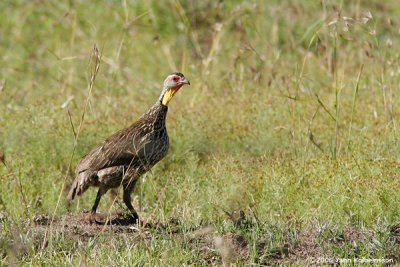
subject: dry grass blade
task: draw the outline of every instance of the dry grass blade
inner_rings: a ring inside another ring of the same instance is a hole
[[[209,70],[209,66],[211,62],[214,58],[219,49],[220,41],[222,33],[223,24],[221,23],[216,23],[218,24],[214,25],[214,34],[211,47],[208,54],[207,58],[203,61],[204,69],[207,73]]]
[[[150,10],[148,10],[132,19],[132,20],[129,21],[128,15],[126,15],[126,20],[124,28],[125,30],[130,28],[135,22],[144,17],[150,13]]]
[[[72,118],[69,108],[67,108],[67,111],[69,119],[73,133],[74,137],[74,141],[75,140],[77,139],[77,135],[75,129],[72,119]]]
[[[198,38],[195,32],[191,30],[191,26],[190,21],[186,13],[185,9],[180,2],[181,1],[174,1],[175,7],[177,10],[179,15],[182,22],[185,26],[186,33],[194,48],[197,54],[200,58],[204,58],[201,45],[199,43]]]
[[[324,152],[320,143],[316,140],[312,131],[311,128],[312,123],[314,119],[315,118],[319,108],[318,106],[315,112],[314,112],[312,117],[309,123],[308,130],[308,135],[309,139],[312,143],[314,145],[322,152]]]
[[[83,125],[85,114],[90,101],[91,94],[99,69],[101,61],[101,54],[98,49],[96,45],[94,45],[91,55],[90,62],[90,81],[88,85],[88,93],[82,113],[80,122],[76,134],[74,132],[74,136],[75,136],[73,149],[71,155],[65,175],[63,179],[63,183],[60,191],[56,205],[51,218],[50,226],[46,232],[44,239],[43,238],[42,248],[46,247],[48,243],[48,237],[47,239],[48,234],[52,235],[52,227],[57,209],[58,209],[62,194],[63,194],[66,180],[68,176],[69,171],[70,171],[73,159],[76,149],[77,143],[81,129]]]
[[[315,93],[315,95],[317,99],[317,100],[320,105],[328,114],[335,122],[336,120],[336,119],[330,112],[319,97],[318,94]]]
[[[356,85],[355,84],[353,99],[351,113],[349,129],[349,138],[351,135],[352,127],[354,114],[356,102],[357,95],[358,95],[360,80],[364,65],[361,65],[357,78]]]

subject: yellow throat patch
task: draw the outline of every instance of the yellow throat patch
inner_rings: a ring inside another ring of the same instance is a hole
[[[166,91],[162,99],[162,104],[166,106],[167,106],[170,101],[174,95],[180,88],[181,87],[177,87],[175,88],[171,88]]]

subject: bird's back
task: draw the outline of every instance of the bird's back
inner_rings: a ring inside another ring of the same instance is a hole
[[[165,119],[168,108],[157,102],[149,111],[143,114],[141,118],[130,126],[115,133],[108,138],[101,144],[92,149],[89,153],[82,157],[76,169],[76,178],[74,184],[70,190],[69,199],[73,199],[76,194],[80,195],[91,185],[98,185],[103,182],[98,176],[99,171],[114,169],[128,177],[130,176],[136,176],[135,178],[146,172],[166,155],[169,147],[169,141],[167,131],[165,125]],[[124,177],[121,175],[112,175],[114,181],[107,181],[108,184],[119,185]]]
[[[150,167],[157,163],[160,159],[164,157],[168,150],[169,143],[168,136],[165,125],[165,116],[167,111],[167,107],[156,104],[137,121],[130,126],[115,133],[108,138],[101,144],[97,146],[82,158],[79,163],[76,170],[77,174],[88,170],[97,171],[105,168],[122,165],[136,167],[143,165]]]

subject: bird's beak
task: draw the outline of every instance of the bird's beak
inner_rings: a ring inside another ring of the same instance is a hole
[[[190,85],[190,83],[186,78],[180,82],[182,83],[180,84],[185,84]]]

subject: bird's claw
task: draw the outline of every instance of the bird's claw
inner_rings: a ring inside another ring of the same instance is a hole
[[[87,221],[91,224],[102,224],[102,222],[97,220],[96,215],[95,213],[90,213],[87,217]]]
[[[139,225],[140,223],[139,217],[137,213],[135,214],[131,214],[129,217],[130,221],[134,224],[135,224]]]

